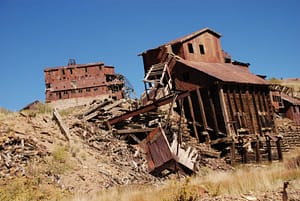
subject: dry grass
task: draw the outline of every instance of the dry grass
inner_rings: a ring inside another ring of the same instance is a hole
[[[203,195],[215,196],[228,194],[235,195],[245,194],[251,192],[256,192],[277,191],[282,188],[282,186],[285,181],[289,181],[295,188],[300,188],[300,153],[298,149],[294,153],[287,157],[284,163],[276,163],[265,165],[260,165],[240,166],[233,172],[217,172],[207,171],[207,174],[203,176],[197,176],[185,179],[180,181],[176,180],[172,180],[163,185],[155,186],[130,186],[117,188],[113,188],[108,190],[102,191],[97,194],[91,195],[75,195],[71,201],[111,201],[115,200],[126,201],[191,201],[200,200]]]

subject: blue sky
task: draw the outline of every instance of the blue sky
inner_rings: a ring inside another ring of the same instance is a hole
[[[116,72],[125,75],[135,89],[138,96],[143,92],[143,67],[142,58],[136,55],[146,50],[153,48],[172,40],[200,29],[207,27],[211,28],[222,35],[221,41],[222,47],[226,52],[230,53],[233,59],[250,63],[250,69],[253,73],[267,75],[268,77],[287,78],[300,77],[299,63],[300,53],[300,21],[300,0],[251,0],[247,1],[235,0],[216,0],[212,1],[192,0],[150,0],[146,1],[140,0],[106,0],[0,0],[0,66],[1,70],[0,89],[0,106],[12,110],[17,110],[36,99],[44,101],[45,97],[45,89],[43,68],[66,65],[69,58],[75,58],[77,63],[87,63],[101,61],[108,65],[116,66]]]

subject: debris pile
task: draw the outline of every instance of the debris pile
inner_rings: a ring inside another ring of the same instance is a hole
[[[158,107],[146,112],[137,112],[128,118],[111,125],[106,124],[109,120],[127,113],[136,109],[138,104],[130,99],[127,100],[124,99],[116,101],[108,100],[95,102],[90,105],[79,115],[80,119],[72,123],[71,132],[75,134],[85,141],[89,146],[98,150],[100,154],[112,156],[112,161],[117,162],[121,159],[121,163],[115,165],[121,166],[125,164],[135,170],[141,170],[145,179],[145,173],[149,173],[149,157],[146,161],[145,153],[150,154],[149,150],[145,148],[146,138],[150,132],[160,127],[165,131],[168,146],[170,152],[176,155],[173,159],[178,158],[177,162],[184,161],[182,165],[186,165],[185,170],[189,169],[188,173],[198,171],[202,166],[206,166],[216,170],[232,170],[230,166],[220,159],[220,153],[211,148],[210,146],[202,143],[198,143],[196,139],[190,135],[189,122],[183,117],[173,110],[173,104]],[[182,151],[176,153],[176,147]],[[127,144],[119,140],[126,140]],[[127,153],[134,149],[134,153]],[[139,176],[135,171],[135,177]],[[138,152],[140,157],[136,158]],[[173,169],[168,166],[167,169]],[[211,159],[216,157],[216,160]],[[113,150],[115,146],[117,149]],[[221,161],[220,163],[215,161]]]
[[[10,178],[16,176],[25,175],[25,168],[28,164],[30,160],[38,156],[38,157],[45,156],[47,153],[46,147],[37,143],[34,139],[29,136],[24,137],[18,136],[12,132],[11,132],[5,128],[1,127],[0,134],[0,178]]]

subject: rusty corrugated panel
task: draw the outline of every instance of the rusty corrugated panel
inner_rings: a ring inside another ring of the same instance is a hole
[[[173,158],[170,147],[169,146],[167,140],[163,134],[162,136],[162,132],[163,132],[161,127],[157,127],[148,135],[146,139],[147,155],[148,165],[150,172],[154,171],[157,168],[162,166],[169,161],[171,161]]]
[[[175,135],[172,143],[170,145],[164,131],[161,127],[157,127],[152,131],[150,133],[144,141],[140,144],[146,152],[147,159],[148,163],[148,167],[151,173],[160,174],[163,170],[176,171],[179,169],[183,170],[185,173],[190,174],[194,171],[194,167],[198,154],[196,150],[190,147],[189,146],[186,150],[181,148],[177,140],[177,136]]]
[[[250,72],[245,70],[242,68],[235,65],[224,63],[214,63],[200,62],[190,61],[182,59],[178,56],[176,61],[187,66],[195,69],[219,80],[224,82],[243,83],[257,84],[264,85],[268,85],[268,82],[260,77],[255,75]]]

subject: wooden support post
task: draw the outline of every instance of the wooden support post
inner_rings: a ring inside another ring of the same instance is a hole
[[[222,111],[224,117],[225,125],[227,136],[232,136],[231,132],[229,119],[226,105],[224,97],[223,87],[222,89],[218,84],[219,97],[220,101],[220,103]]]
[[[259,163],[260,163],[261,159],[260,154],[260,143],[258,138],[257,137],[255,149],[256,158],[256,162]]]
[[[216,135],[217,134],[219,134],[219,130],[217,118],[215,110],[215,108],[212,97],[211,91],[208,89],[208,95],[209,99],[210,107],[212,114],[211,114],[213,118],[214,127]]]
[[[192,119],[192,123],[195,135],[195,136],[199,143],[199,138],[197,129],[196,124],[194,113],[194,111],[192,103],[191,96],[189,96],[187,97],[189,106],[190,112]]]
[[[205,130],[207,130],[208,126],[206,117],[205,112],[205,111],[202,98],[200,90],[200,89],[199,87],[196,91],[198,100],[198,103],[200,108],[200,112],[202,120],[203,125]]]
[[[266,141],[268,156],[268,161],[271,162],[272,162],[273,159],[272,158],[271,141],[271,140],[269,136],[266,137]]]
[[[244,163],[248,163],[248,153],[246,148],[244,146],[242,149],[242,160],[243,158],[242,162]]]
[[[247,89],[246,92],[246,98],[248,103],[247,106],[248,104],[248,109],[251,121],[252,129],[252,133],[258,134],[256,132],[255,126],[255,122],[254,115],[252,109],[250,105],[250,101],[251,101],[249,93],[249,89]]]
[[[237,118],[236,115],[234,116],[235,120],[236,121],[238,125],[237,124],[236,129],[240,128],[242,127],[240,118],[239,113],[240,115],[240,109],[237,103],[236,91],[234,87],[233,91],[232,96],[233,94],[233,100],[235,108],[235,113],[237,114]]]
[[[278,140],[276,142],[277,151],[278,155],[278,160],[281,161],[283,160],[283,158],[281,146],[281,138],[278,138]]]
[[[255,89],[253,89],[252,96],[253,103],[255,111],[255,113],[258,124],[260,134],[262,134],[262,127],[259,116],[258,112],[259,108],[257,106],[256,98]]]
[[[245,107],[245,102],[244,104],[242,93],[240,88],[239,87],[239,92],[238,92],[241,108],[241,120],[242,128],[244,128],[248,125],[247,120],[246,118],[245,120],[245,116],[244,114],[246,110]]]
[[[233,167],[235,164],[235,144],[234,139],[232,143],[231,142],[230,151],[230,162]]]

